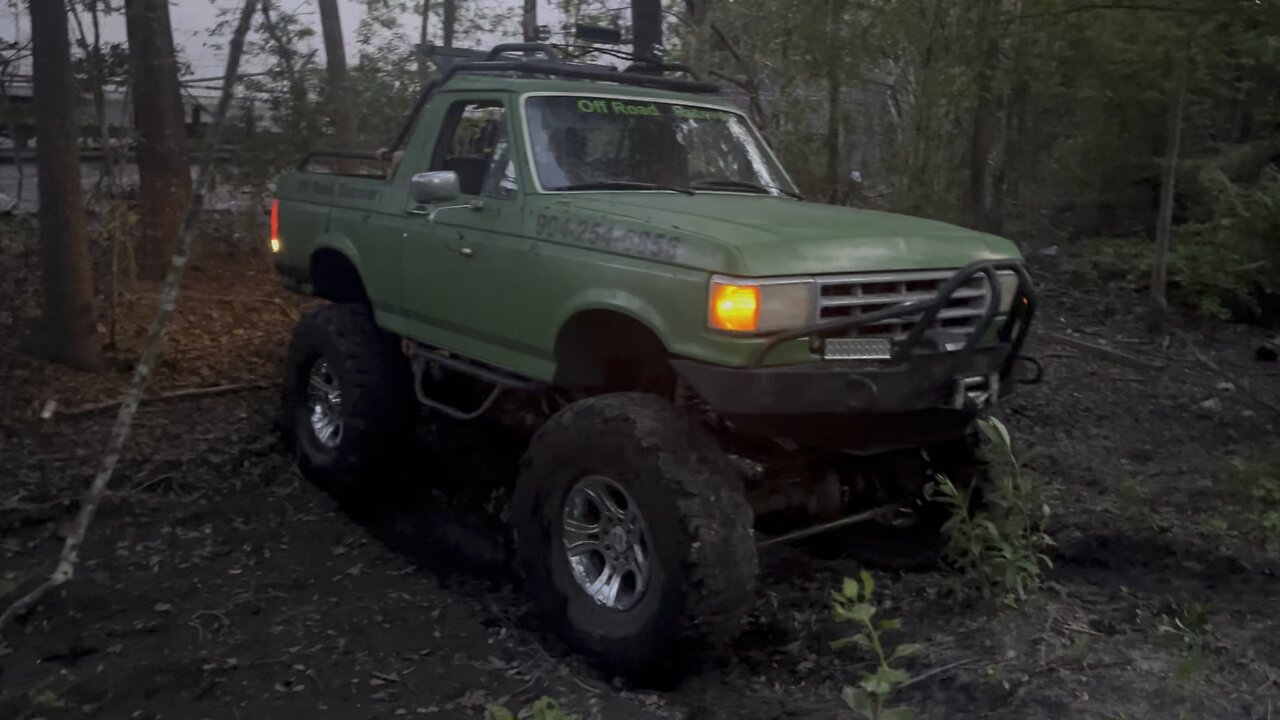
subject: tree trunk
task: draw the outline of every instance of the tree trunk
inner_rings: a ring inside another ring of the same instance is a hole
[[[98,77],[94,89],[95,112],[99,125],[99,132],[102,146],[104,172],[107,177],[109,191],[113,197],[118,191],[116,169],[115,148],[105,106],[105,59],[102,51],[101,38],[101,13],[97,0],[91,0],[89,8],[93,31],[93,50]]]
[[[337,0],[318,0],[326,58],[327,77],[329,86],[327,101],[330,117],[335,133],[335,146],[351,150],[356,145],[356,124],[354,103],[350,90],[350,84],[340,17]]]
[[[87,226],[82,199],[77,142],[76,105],[65,0],[41,0],[30,5],[33,46],[33,66],[38,167],[39,227],[41,247],[42,293],[41,345],[51,359],[79,368],[94,368],[100,363],[100,340],[96,328]]]
[[[442,9],[442,42],[444,47],[449,48],[453,47],[454,38],[456,30],[458,4],[459,0],[443,0]]]
[[[826,182],[828,186],[828,202],[835,205],[840,199],[842,155],[841,129],[842,115],[843,44],[844,40],[840,31],[843,15],[845,0],[828,0],[828,40],[826,70],[827,92],[827,125],[825,142],[827,147]]]
[[[1177,171],[1181,149],[1183,118],[1186,101],[1190,58],[1186,57],[1179,75],[1176,96],[1170,108],[1169,132],[1162,179],[1156,231],[1156,244],[1151,285],[1152,314],[1150,328],[1154,333],[1163,333],[1168,311],[1167,292],[1167,271],[1175,196]]]
[[[25,178],[25,166],[22,155],[22,145],[19,141],[19,137],[16,113],[11,112],[6,78],[9,74],[9,63],[2,63],[0,67],[0,115],[8,118],[7,128],[11,142],[11,161],[16,171],[17,177],[15,193],[11,207],[5,208],[0,208],[0,213],[15,212],[19,209],[24,192]]]
[[[995,106],[993,91],[993,81],[999,59],[999,41],[994,36],[987,38],[982,63],[976,78],[976,99],[971,130],[969,154],[969,172],[966,207],[971,225],[979,230],[991,230],[988,169],[992,147],[992,129],[994,124]],[[983,18],[983,25],[987,24],[990,20]]]
[[[84,496],[76,517],[66,528],[66,537],[54,571],[42,584],[12,602],[0,616],[0,631],[12,620],[24,615],[51,591],[73,579],[88,531],[117,465],[153,369],[162,352],[166,333],[174,315],[183,277],[189,260],[194,226],[212,179],[211,167],[215,150],[221,138],[246,36],[250,29],[256,0],[246,0],[230,44],[222,92],[208,133],[203,140],[202,160],[196,193],[184,209],[174,256],[169,261],[159,308],[151,324],[142,355],[135,367],[130,386],[117,415],[104,455],[91,483]],[[64,0],[39,0],[43,10],[62,12],[63,50],[67,50]],[[65,54],[67,87],[71,85],[69,56]]]
[[[149,280],[163,279],[180,223],[191,192],[190,166],[185,139],[184,119],[167,0],[125,0],[126,21],[133,95],[134,123],[137,133],[137,163],[139,168],[141,196],[141,243],[138,254],[140,277]]]
[[[431,5],[431,0],[423,0],[422,4],[421,15],[420,35],[419,40],[420,44],[425,45],[429,42],[429,24]]]
[[[431,0],[422,0],[420,19],[419,45],[424,48],[429,42],[429,25],[431,5]],[[425,56],[420,51],[416,56],[419,79],[424,85],[429,78],[431,67]]]
[[[525,42],[538,42],[537,0],[524,0],[523,6],[522,21],[523,38]]]
[[[1002,118],[1002,123],[999,141],[1000,150],[997,154],[997,162],[992,179],[991,197],[986,216],[987,220],[986,231],[1003,235],[1008,186],[1012,152],[1013,112],[1013,92],[1009,91],[1004,93],[1000,102]]]
[[[647,59],[658,60],[657,53],[662,44],[662,23],[661,0],[633,0],[631,5],[632,15],[633,50],[637,59]]]
[[[686,7],[689,17],[693,42],[688,63],[700,74],[706,74],[710,66],[710,31],[708,19],[710,7],[712,0],[686,0]]]

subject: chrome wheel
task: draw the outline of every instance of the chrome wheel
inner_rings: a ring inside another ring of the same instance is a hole
[[[335,448],[341,441],[343,429],[342,416],[342,395],[338,378],[325,358],[320,358],[313,364],[309,374],[308,385],[308,404],[311,428],[317,440],[326,448]]]
[[[605,477],[594,475],[581,478],[569,491],[562,514],[564,550],[574,577],[580,587],[600,605],[619,611],[629,610],[641,600],[649,584],[651,559],[646,525],[638,507],[621,485]]]

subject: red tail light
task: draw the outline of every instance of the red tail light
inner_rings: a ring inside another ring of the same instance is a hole
[[[279,199],[274,199],[271,206],[270,223],[270,245],[272,253],[277,253],[281,251],[281,244],[279,232]]]

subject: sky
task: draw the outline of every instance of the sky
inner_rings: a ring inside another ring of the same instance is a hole
[[[237,0],[170,0],[170,10],[174,39],[184,59],[190,63],[194,76],[202,78],[222,75],[225,58],[221,49],[227,36],[211,36],[211,29],[220,22],[220,13],[230,8],[238,9],[242,4]],[[29,39],[29,19],[26,14],[24,1],[0,0],[0,40]],[[357,56],[355,33],[368,0],[338,0],[349,62]],[[317,32],[315,43],[319,45],[319,19],[313,0],[275,0],[281,9],[295,13],[313,23]],[[539,23],[557,27],[565,21],[554,8],[554,0],[539,0]],[[124,18],[116,16],[109,19],[104,25],[104,39],[108,41],[125,41]],[[468,0],[473,4],[514,9],[523,4],[520,0]],[[486,43],[520,40],[520,28],[514,21],[505,37],[485,38]],[[603,4],[622,13],[629,13],[629,0],[608,0]],[[417,19],[406,19],[416,37]],[[433,38],[438,42],[438,22],[434,22]],[[18,72],[30,72],[28,67]]]

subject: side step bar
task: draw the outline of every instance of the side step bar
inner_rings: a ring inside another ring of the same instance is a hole
[[[444,352],[405,340],[402,345],[404,351],[410,358],[413,371],[415,393],[419,401],[425,405],[458,420],[470,420],[478,417],[490,409],[501,394],[506,390],[535,391],[542,388],[543,384],[473,361],[449,355]],[[462,410],[427,396],[423,386],[423,375],[432,364],[469,376],[492,386],[484,401],[474,410]]]

